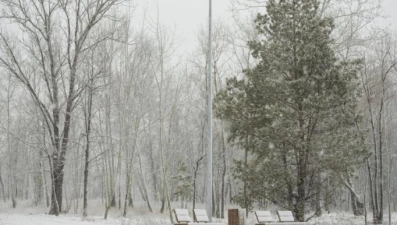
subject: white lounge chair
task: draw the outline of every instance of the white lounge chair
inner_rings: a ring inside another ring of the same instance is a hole
[[[277,211],[277,212],[279,219],[280,223],[282,223],[282,225],[307,225],[307,222],[296,222],[294,217],[292,213],[292,211]]]
[[[187,224],[191,222],[193,222],[192,221],[191,217],[190,217],[187,209],[174,209],[174,212],[177,223],[175,225]]]
[[[217,223],[211,222],[210,224],[209,219],[206,210],[198,209],[194,209],[193,212],[195,222],[192,222],[192,220],[187,209],[174,209],[174,212],[177,223],[174,224],[177,225],[188,225],[186,224],[193,225],[225,225],[222,223]]]
[[[223,223],[209,222],[209,218],[205,209],[193,209],[193,215],[195,223],[199,224],[214,225],[224,225]]]
[[[258,222],[259,223],[255,225],[280,225],[280,223],[276,223],[275,224],[274,219],[270,211],[256,211],[255,214]]]

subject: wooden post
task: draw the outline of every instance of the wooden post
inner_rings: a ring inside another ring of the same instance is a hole
[[[244,211],[241,209],[229,209],[228,212],[228,225],[243,225],[245,224],[245,220]]]

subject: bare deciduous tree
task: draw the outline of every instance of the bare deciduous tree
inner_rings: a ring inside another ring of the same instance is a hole
[[[84,88],[84,85],[79,85],[79,65],[85,51],[88,47],[86,41],[91,38],[90,34],[96,25],[107,15],[109,10],[121,0],[68,0],[31,2],[12,0],[1,0],[0,3],[3,7],[3,20],[7,20],[18,26],[23,37],[16,39],[1,33],[0,42],[3,53],[0,57],[0,66],[7,70],[25,86],[43,117],[51,140],[52,152],[47,152],[51,167],[52,185],[50,214],[58,215],[62,209],[62,191],[64,172],[65,158],[68,148],[70,128],[76,101]]]
[[[396,44],[388,33],[382,32],[379,40],[373,43],[373,48],[366,54],[365,61],[365,66],[361,76],[365,95],[368,122],[370,129],[371,144],[373,149],[371,158],[367,159],[367,165],[369,186],[370,202],[373,213],[373,222],[376,224],[383,222],[385,192],[387,187],[384,185],[385,181],[385,157],[387,146],[385,131],[387,124],[385,119],[388,102],[394,97],[390,92],[394,84],[392,76],[396,74],[397,56],[397,51]]]

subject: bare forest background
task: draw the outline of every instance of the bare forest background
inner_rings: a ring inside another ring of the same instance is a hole
[[[169,214],[172,222],[171,209],[176,208],[194,208],[205,203],[206,154],[207,44],[206,20],[197,30],[196,43],[193,52],[183,52],[175,27],[162,23],[160,7],[154,13],[138,2],[118,0],[78,0],[34,1],[0,0],[0,204],[16,208],[22,202],[29,201],[34,206],[45,206],[50,214],[69,213],[81,213],[86,216],[90,200],[100,200],[105,219],[110,209],[117,208],[124,217],[135,208]],[[321,0],[318,12],[321,16],[333,18],[335,27],[332,33],[330,46],[340,60],[361,60],[362,64],[358,73],[359,91],[357,113],[363,117],[356,125],[357,133],[365,133],[360,142],[367,153],[354,163],[354,169],[337,173],[315,173],[322,179],[307,186],[314,200],[306,203],[305,219],[331,211],[348,211],[358,215],[371,212],[375,222],[383,221],[383,215],[397,211],[397,136],[397,101],[395,84],[397,72],[397,37],[395,31],[379,26],[378,20],[384,16],[379,0]],[[246,70],[254,67],[258,63],[247,43],[261,39],[254,21],[258,12],[264,15],[266,1],[246,0],[230,1],[230,18],[214,20],[213,27],[212,77],[214,97],[226,88],[226,79],[233,77],[242,78]],[[275,207],[288,208],[298,213],[295,202],[288,205],[279,204],[267,196],[257,195],[247,189],[247,181],[238,176],[236,164],[247,164],[256,156],[245,144],[231,139],[228,121],[215,117],[213,121],[213,217],[224,218],[228,206],[237,205],[248,210]]]

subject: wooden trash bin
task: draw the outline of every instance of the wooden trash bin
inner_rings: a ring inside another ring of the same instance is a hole
[[[245,225],[245,219],[244,210],[240,209],[229,209],[228,212],[228,225]]]

